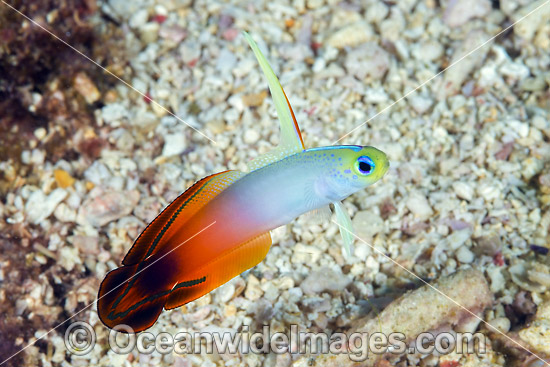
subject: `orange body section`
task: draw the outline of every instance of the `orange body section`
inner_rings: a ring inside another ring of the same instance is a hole
[[[110,272],[102,283],[98,298],[99,316],[106,325],[113,328],[121,324],[129,325],[137,332],[148,328],[155,322],[163,308],[171,309],[196,299],[218,287],[244,271],[256,265],[266,256],[271,244],[269,232],[261,232],[254,228],[254,221],[243,217],[234,198],[218,196],[226,187],[242,176],[241,172],[227,171],[206,178],[198,182],[170,204],[142,233],[123,261],[123,266]]]

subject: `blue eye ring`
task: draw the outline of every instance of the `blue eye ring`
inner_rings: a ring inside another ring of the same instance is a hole
[[[361,156],[356,160],[355,165],[355,167],[357,171],[361,174],[365,176],[369,175],[373,172],[375,168],[375,164],[370,157],[366,156]]]

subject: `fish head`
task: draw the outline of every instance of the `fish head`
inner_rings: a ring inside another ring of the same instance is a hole
[[[310,149],[308,152],[314,152],[320,159],[326,169],[316,186],[319,194],[332,201],[341,200],[350,195],[376,182],[382,178],[389,168],[389,162],[385,153],[374,147],[368,146],[345,145]]]

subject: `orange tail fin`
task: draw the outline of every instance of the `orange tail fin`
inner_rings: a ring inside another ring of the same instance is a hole
[[[98,314],[103,323],[112,328],[122,324],[128,325],[136,332],[146,329],[154,324],[161,312],[169,296],[174,284],[168,282],[169,278],[163,268],[156,263],[147,268],[139,269],[139,264],[128,266],[123,266],[108,273],[101,285],[98,296]]]

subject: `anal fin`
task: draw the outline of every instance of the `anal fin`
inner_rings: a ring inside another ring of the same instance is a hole
[[[270,233],[266,232],[223,253],[206,264],[189,274],[185,274],[185,278],[179,281],[170,294],[165,305],[165,309],[172,309],[181,306],[202,296],[256,265],[265,258],[272,242]]]

